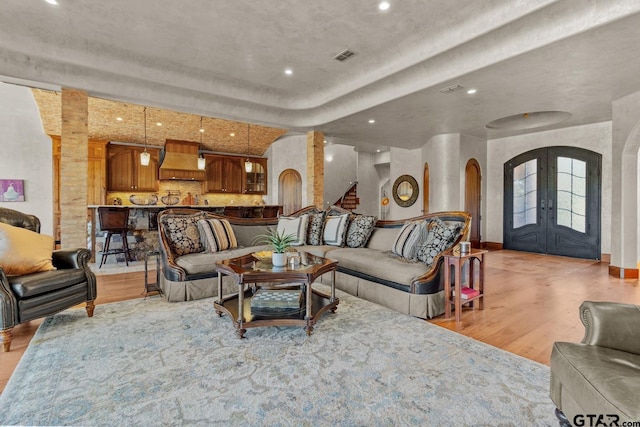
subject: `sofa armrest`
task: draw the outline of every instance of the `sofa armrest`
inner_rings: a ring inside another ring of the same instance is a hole
[[[583,344],[605,347],[636,354],[640,354],[640,306],[620,303],[584,301],[580,307],[580,318],[585,327],[585,335],[582,341]]]
[[[161,244],[160,249],[161,266],[163,274],[166,279],[172,281],[183,281],[187,280],[187,271],[175,263],[174,259],[171,255],[167,253],[166,249]]]
[[[52,254],[52,264],[58,269],[87,269],[91,254],[90,250],[83,248],[76,248],[78,249],[60,250],[55,250]]]
[[[2,267],[0,267],[0,330],[8,329],[18,324],[17,311],[17,300],[10,288],[8,279]]]

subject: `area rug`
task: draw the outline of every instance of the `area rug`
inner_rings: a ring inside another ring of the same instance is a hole
[[[420,320],[339,292],[340,302],[336,314],[327,313],[318,323],[310,338],[301,327],[268,327],[248,329],[244,340],[236,337],[229,318],[216,316],[210,299],[173,304],[156,297],[97,306],[94,317],[88,319],[83,309],[70,309],[43,321],[0,398],[0,425],[80,425],[93,426],[136,425],[144,426],[167,425],[316,426],[320,425],[363,426],[417,425],[424,426],[526,426],[557,425],[549,396],[549,371],[547,367]]]

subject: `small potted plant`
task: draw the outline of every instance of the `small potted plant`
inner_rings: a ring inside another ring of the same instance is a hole
[[[296,239],[296,233],[287,234],[281,233],[274,229],[270,229],[268,233],[256,236],[253,242],[271,245],[273,251],[272,254],[272,263],[274,267],[284,267],[287,262],[287,256],[286,251]]]

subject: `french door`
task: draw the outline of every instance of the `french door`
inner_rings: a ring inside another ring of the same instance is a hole
[[[600,259],[601,154],[574,147],[550,147],[533,150],[519,155],[504,164],[504,187],[503,248],[508,249],[592,259]]]

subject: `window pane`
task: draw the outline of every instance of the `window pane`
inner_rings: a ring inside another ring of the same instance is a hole
[[[558,161],[557,169],[559,174],[560,173],[571,173],[572,165],[572,159],[570,158],[562,157],[558,157],[557,163]]]
[[[557,224],[571,228],[576,231],[585,233],[586,227],[585,215],[586,213],[586,162],[580,160],[563,157],[557,157],[557,190],[556,194],[557,202]]]
[[[513,171],[514,176],[513,181],[513,227],[518,228],[528,224],[535,224],[537,220],[537,159],[533,159],[515,167]]]

